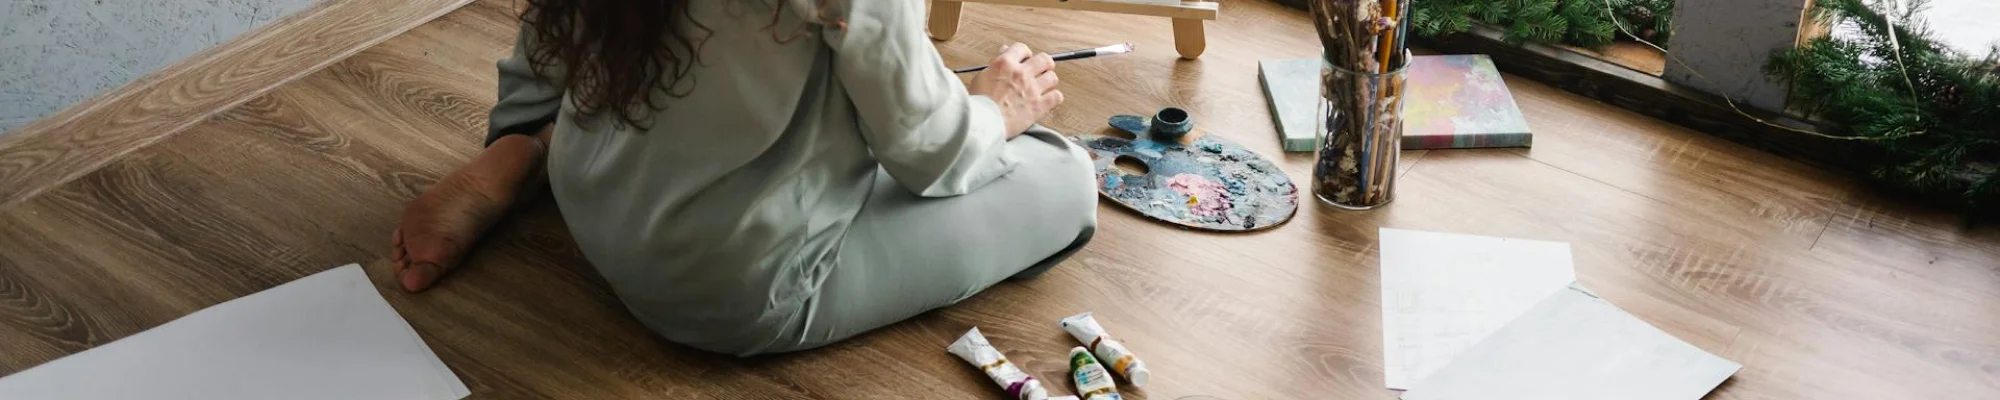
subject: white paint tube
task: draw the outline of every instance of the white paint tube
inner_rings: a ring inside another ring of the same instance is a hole
[[[1116,391],[1115,383],[1111,380],[1110,373],[1105,370],[1104,366],[1083,347],[1079,346],[1073,348],[1070,352],[1070,361],[1072,377],[1080,396],[1085,400],[1122,400],[1122,396]]]
[[[975,326],[947,348],[948,352],[958,356],[974,366],[980,368],[990,379],[1007,392],[1010,397],[1020,400],[1050,400],[1041,382],[1026,373],[1008,360],[1003,354],[993,347]]]
[[[1137,357],[1120,342],[1112,338],[1096,320],[1090,311],[1060,320],[1061,327],[1093,353],[1099,359],[1108,364],[1108,368],[1125,377],[1127,381],[1135,387],[1143,387],[1149,379],[1150,375],[1145,363]]]

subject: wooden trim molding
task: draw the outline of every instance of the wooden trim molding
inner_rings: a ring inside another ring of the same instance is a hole
[[[127,84],[70,107],[0,137],[0,209],[84,175],[125,154],[156,142],[220,112],[464,6],[473,0],[323,0],[309,8],[277,20]]]
[[[1115,1],[1023,0],[931,0],[927,23],[930,36],[937,40],[949,40],[956,34],[964,2],[1019,6],[1167,17],[1171,18],[1176,50],[1184,59],[1194,59],[1204,52],[1206,44],[1203,21],[1218,19],[1220,6],[1217,2],[1188,0],[1174,4]]]

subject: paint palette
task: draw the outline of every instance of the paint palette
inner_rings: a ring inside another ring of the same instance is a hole
[[[1148,217],[1188,227],[1216,231],[1255,231],[1283,224],[1293,216],[1297,208],[1298,191],[1291,181],[1275,164],[1242,146],[1205,131],[1169,139],[1193,129],[1185,111],[1168,109],[1151,119],[1133,115],[1116,115],[1109,120],[1111,126],[1132,135],[1089,136],[1074,139],[1091,152],[1100,194]],[[1162,122],[1175,126],[1167,129],[1149,129]],[[1148,131],[1165,131],[1158,136]]]

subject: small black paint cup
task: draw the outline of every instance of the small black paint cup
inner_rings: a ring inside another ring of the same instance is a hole
[[[1153,117],[1147,133],[1157,141],[1178,141],[1189,133],[1192,129],[1194,124],[1190,115],[1187,111],[1176,107],[1167,107],[1158,111]]]

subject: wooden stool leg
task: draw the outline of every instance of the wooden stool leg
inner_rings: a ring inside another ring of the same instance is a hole
[[[948,40],[954,37],[959,25],[961,12],[963,3],[956,1],[935,0],[930,2],[931,6],[929,11],[928,24],[930,36],[937,40]]]
[[[1197,59],[1205,50],[1205,37],[1202,20],[1196,19],[1189,19],[1177,18],[1172,20],[1172,25],[1176,49],[1183,59]]]

